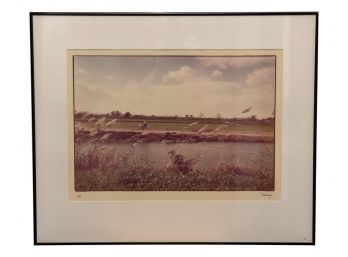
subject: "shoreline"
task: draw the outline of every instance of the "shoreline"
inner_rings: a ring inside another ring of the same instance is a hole
[[[167,131],[160,131],[122,130],[100,129],[81,129],[75,131],[74,135],[75,139],[75,143],[152,143],[156,142],[161,143],[188,143],[211,142],[234,142],[257,143],[274,143],[274,136],[270,133],[245,133],[241,132],[219,133],[209,132],[205,133],[189,132]]]

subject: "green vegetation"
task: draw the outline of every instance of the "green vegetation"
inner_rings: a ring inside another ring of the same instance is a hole
[[[148,129],[152,131],[168,131],[197,132],[201,128],[206,125],[210,130],[216,130],[218,127],[225,126],[217,130],[220,132],[226,133],[233,132],[245,132],[272,133],[274,130],[274,125],[268,124],[241,124],[237,123],[233,124],[225,123],[200,123],[192,125],[191,126],[192,122],[166,122],[153,120],[148,121]],[[109,129],[122,130],[138,130],[138,126],[143,121],[133,120],[120,120],[109,126]],[[93,128],[95,126],[95,122],[83,122],[84,126]],[[106,123],[112,120],[106,120],[105,123]]]
[[[75,190],[78,191],[270,191],[274,190],[274,174],[273,170],[261,170],[251,167],[240,167],[231,163],[221,163],[214,168],[207,170],[198,170],[188,166],[184,170],[182,167],[183,159],[180,166],[168,159],[171,166],[168,170],[168,166],[161,169],[155,169],[148,163],[134,159],[133,153],[129,152],[122,155],[118,155],[112,152],[104,152],[96,146],[93,148],[84,152],[77,146],[75,153]],[[173,159],[178,159],[176,154]]]
[[[105,170],[107,171],[97,170],[77,170],[75,177],[75,187],[76,191],[273,191],[273,177],[271,173],[251,171],[251,172],[246,171],[244,175],[238,175],[233,168],[227,172],[221,172],[217,170],[204,171],[196,170],[186,174],[175,172],[154,169],[150,167],[135,166],[123,169]]]
[[[164,143],[189,143],[212,142],[240,142],[261,143],[274,142],[274,138],[272,134],[262,134],[258,133],[254,134],[246,134],[240,135],[232,133],[226,133],[222,132],[214,133],[178,132],[153,131],[131,130],[119,130],[99,129],[90,131],[84,128],[83,129],[75,130],[75,143],[103,143],[107,144],[118,143],[149,143],[153,142]]]
[[[218,163],[207,168],[195,169],[197,157],[189,159],[175,151],[181,144],[209,143],[213,142],[230,143],[238,142],[247,143],[274,143],[274,122],[272,118],[259,120],[254,117],[243,119],[203,118],[185,117],[166,117],[133,115],[127,112],[123,115],[116,112],[105,115],[84,113],[75,113],[75,131],[74,135],[75,149],[75,191],[270,191],[274,190],[274,170],[270,168],[244,166],[242,167],[230,162],[222,160]],[[138,145],[148,143],[168,144],[174,146],[167,152],[163,153],[160,163],[168,163],[161,167],[150,161],[135,158],[134,150]],[[130,150],[121,153],[103,148],[107,144],[125,144],[130,146]],[[87,144],[87,148],[80,147]]]

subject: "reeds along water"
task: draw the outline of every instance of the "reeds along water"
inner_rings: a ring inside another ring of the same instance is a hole
[[[273,135],[243,135],[232,133],[203,133],[174,132],[136,131],[118,131],[98,129],[92,130],[85,130],[81,129],[79,130],[75,130],[75,142],[112,143],[136,143],[141,140],[143,142],[162,142],[164,141],[168,143],[187,143],[210,142],[238,142],[261,143],[275,142]]]
[[[127,144],[107,145],[93,144],[78,144],[75,150],[75,176],[76,186],[80,191],[99,190],[198,190],[239,190],[243,191],[254,190],[269,191],[274,187],[274,170],[272,164],[272,147],[259,145],[259,150],[250,155],[250,152],[238,150],[238,153],[244,152],[244,157],[235,155],[231,152],[226,152],[223,148],[210,151],[210,146],[203,147],[204,143],[196,144],[186,144],[179,147],[175,144],[146,143],[136,147]],[[220,152],[226,155],[215,156]],[[240,147],[247,144],[240,143]],[[228,147],[228,143],[222,143]],[[162,148],[157,147],[162,144]],[[197,147],[202,144],[201,148]]]
[[[229,191],[268,191],[274,189],[274,139],[272,135],[259,133],[251,134],[241,134],[221,132],[228,125],[221,125],[212,130],[207,126],[201,126],[197,132],[181,131],[147,131],[147,124],[143,123],[141,129],[133,130],[118,130],[107,128],[112,126],[117,120],[106,121],[102,118],[95,121],[95,127],[87,127],[83,124],[77,123],[75,127],[75,186],[77,191],[84,191],[123,190],[128,191],[147,190],[151,191],[156,190],[192,191],[196,190]],[[198,125],[191,123],[192,127]]]

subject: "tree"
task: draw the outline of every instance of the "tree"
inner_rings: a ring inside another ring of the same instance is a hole
[[[223,116],[219,113],[217,113],[216,116],[217,119],[221,119],[222,117]]]
[[[112,111],[110,114],[111,117],[114,118],[118,118],[123,114],[121,112],[117,110],[118,111]]]
[[[130,112],[126,112],[124,115],[125,118],[130,118],[131,117],[131,113]]]
[[[205,116],[202,112],[199,114],[199,118],[205,118]]]

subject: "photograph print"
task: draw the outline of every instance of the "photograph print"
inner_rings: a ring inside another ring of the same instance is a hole
[[[267,50],[265,55],[261,50],[235,54],[231,51],[216,53],[172,50],[156,52],[136,51],[101,52],[91,50],[76,54],[72,53],[73,137],[73,187],[75,192],[154,191],[179,191],[262,192],[266,195],[276,190],[279,173],[276,163],[277,107],[277,83],[279,55]]]

